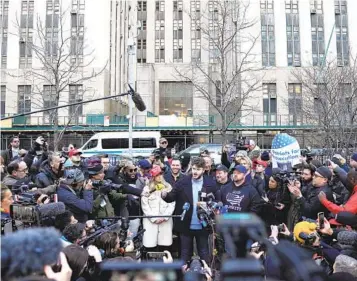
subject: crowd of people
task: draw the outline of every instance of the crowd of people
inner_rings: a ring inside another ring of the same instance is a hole
[[[311,264],[317,264],[326,275],[326,280],[355,280],[357,276],[357,173],[357,153],[353,154],[348,162],[340,155],[335,155],[325,163],[313,158],[301,156],[301,161],[288,172],[273,167],[270,151],[261,151],[252,139],[244,150],[240,150],[231,156],[228,146],[223,146],[221,164],[216,166],[206,149],[200,150],[200,156],[193,158],[188,154],[171,155],[166,138],[160,138],[160,146],[146,159],[129,159],[112,166],[108,155],[98,155],[84,159],[80,150],[72,147],[65,153],[49,152],[46,140],[40,135],[28,151],[20,149],[20,140],[17,136],[12,138],[8,149],[1,153],[1,222],[12,219],[11,205],[21,204],[22,193],[32,193],[39,206],[55,200],[65,205],[63,212],[56,214],[53,225],[57,230],[32,228],[5,235],[2,241],[2,279],[7,280],[22,280],[26,276],[45,275],[48,279],[61,280],[101,280],[100,263],[106,260],[134,261],[135,257],[128,257],[133,249],[133,243],[120,241],[120,233],[123,222],[119,218],[127,218],[126,240],[131,241],[144,229],[142,236],[141,260],[150,259],[150,253],[157,252],[164,253],[163,262],[170,262],[177,257],[186,263],[182,271],[190,271],[190,262],[195,256],[201,260],[203,278],[210,281],[219,270],[213,260],[232,256],[225,242],[211,244],[222,240],[200,216],[200,204],[204,201],[211,200],[218,203],[217,213],[254,213],[262,220],[270,240],[275,244],[283,240],[291,241],[310,254]],[[16,249],[16,258],[12,255],[15,236],[29,230],[29,236],[44,232],[42,241],[50,241],[51,248],[45,248],[40,251],[58,252],[50,257],[44,268],[37,268],[27,260],[14,261],[22,250]],[[259,260],[264,268],[263,276],[284,281],[284,274],[270,260],[269,252],[252,241],[248,248],[249,255]],[[118,226],[100,233],[90,245],[83,246],[83,242],[92,234],[99,221],[103,226],[113,220]],[[53,266],[58,259],[59,252],[62,266],[56,271]]]

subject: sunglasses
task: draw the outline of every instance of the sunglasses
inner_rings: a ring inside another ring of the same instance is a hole
[[[137,168],[133,169],[130,169],[128,170],[130,173],[137,172]]]
[[[168,142],[165,141],[161,142],[161,144],[168,144],[166,143]]]

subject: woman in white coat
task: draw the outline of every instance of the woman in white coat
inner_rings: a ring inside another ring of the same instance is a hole
[[[150,172],[152,177],[148,185],[144,187],[144,190],[151,192],[149,197],[141,197],[142,209],[145,216],[166,215],[170,216],[173,214],[175,207],[175,202],[171,203],[166,203],[161,197],[161,192],[163,191],[170,192],[172,189],[171,185],[165,181],[162,175],[162,169],[158,166],[154,166]],[[166,217],[168,218],[143,218],[143,228],[146,229],[143,236],[143,244],[147,251],[155,251],[158,245],[159,251],[168,250],[173,241],[172,235],[173,223],[173,218]]]

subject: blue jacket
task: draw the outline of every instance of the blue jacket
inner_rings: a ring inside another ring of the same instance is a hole
[[[88,219],[88,215],[92,212],[93,206],[93,190],[83,190],[79,192],[74,193],[68,186],[61,183],[57,190],[58,200],[59,202],[63,202],[68,210],[70,210],[78,221],[78,222],[85,223]]]
[[[256,190],[250,183],[246,182],[239,187],[235,186],[234,181],[222,186],[220,193],[220,200],[223,204],[228,206],[228,212],[251,212],[258,213],[261,207],[259,194]]]
[[[40,172],[41,173],[37,174],[35,182],[38,188],[44,188],[50,185],[53,185],[59,178],[52,170],[48,162],[48,160],[47,160],[43,162],[40,167]]]

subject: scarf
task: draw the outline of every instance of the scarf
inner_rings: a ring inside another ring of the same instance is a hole
[[[161,183],[157,183],[156,185],[155,183],[155,190],[158,191],[162,191],[165,187],[165,185]]]

